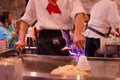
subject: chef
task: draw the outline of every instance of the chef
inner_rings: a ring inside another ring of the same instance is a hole
[[[24,15],[21,19],[20,40],[15,44],[15,48],[18,49],[23,49],[25,46],[25,36],[28,29],[28,26],[32,24],[37,20],[39,24],[42,29],[40,32],[40,37],[39,41],[41,43],[37,45],[39,45],[39,54],[45,54],[45,53],[49,54],[53,53],[57,53],[58,50],[52,48],[53,45],[58,45],[59,43],[61,44],[60,40],[55,37],[60,36],[61,36],[61,31],[59,30],[71,30],[73,25],[75,24],[74,37],[73,41],[76,45],[77,47],[82,48],[84,47],[84,38],[82,34],[83,29],[84,25],[84,16],[85,10],[83,8],[80,0],[29,0],[28,4],[27,5],[26,10]],[[49,44],[43,44],[46,42],[43,42],[50,39],[52,39],[53,44]]]
[[[112,0],[101,0],[97,2],[92,8],[90,12],[91,16],[90,20],[88,24],[88,27],[84,34],[86,38],[85,48],[85,52],[87,53],[86,55],[91,57],[95,56],[95,52],[99,49],[103,50],[106,43],[107,41],[108,43],[108,39],[106,38],[108,38],[110,33],[117,36],[119,35],[120,30],[118,30],[118,32],[117,33],[116,29],[119,29],[120,26],[120,19],[118,9],[116,3]]]

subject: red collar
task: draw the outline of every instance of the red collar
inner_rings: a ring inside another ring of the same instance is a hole
[[[61,13],[61,12],[57,4],[56,3],[57,0],[49,0],[49,2],[46,9],[47,9],[47,10],[49,14],[56,13]]]

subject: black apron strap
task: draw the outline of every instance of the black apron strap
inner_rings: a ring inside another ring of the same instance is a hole
[[[109,36],[111,30],[111,26],[109,29],[108,33],[105,34],[91,27],[87,27],[87,29],[89,29],[94,32],[100,35],[101,36],[105,37],[105,38]]]

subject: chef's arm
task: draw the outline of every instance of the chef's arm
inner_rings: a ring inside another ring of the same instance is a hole
[[[76,15],[75,20],[75,29],[74,34],[73,41],[78,48],[84,48],[84,41],[85,41],[84,37],[82,33],[83,33],[84,23],[84,14],[82,13],[80,13]]]
[[[28,26],[29,26],[26,22],[22,21],[21,20],[20,31],[20,39],[21,41],[25,41],[26,34],[28,30]]]
[[[76,15],[75,18],[75,33],[74,34],[78,35],[82,35],[83,30],[84,26],[84,14],[82,13],[80,13]]]

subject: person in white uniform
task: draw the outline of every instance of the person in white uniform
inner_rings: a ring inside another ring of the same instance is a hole
[[[23,49],[25,46],[25,35],[27,31],[28,27],[28,25],[30,25],[36,21],[36,19],[43,30],[40,31],[40,35],[42,36],[41,32],[44,31],[43,33],[44,33],[48,32],[47,36],[45,36],[43,35],[45,37],[50,37],[49,39],[53,37],[51,37],[52,32],[59,30],[71,30],[73,25],[75,24],[75,29],[74,38],[73,40],[77,47],[82,48],[84,47],[84,36],[82,34],[83,29],[84,25],[84,16],[85,10],[83,8],[80,0],[29,0],[28,4],[27,5],[26,10],[24,15],[21,19],[21,23],[20,36],[20,40],[15,44],[15,48],[18,49]],[[54,39],[53,41],[53,45],[55,41],[55,45],[56,44],[60,42],[56,39]],[[46,48],[46,50],[44,49],[39,51],[44,51],[49,52]],[[41,54],[45,54],[45,52],[38,52]],[[45,30],[51,30],[50,33],[47,31]],[[51,48],[48,44],[49,48]],[[56,36],[56,33],[52,33],[55,34]],[[46,39],[47,41],[48,39],[46,38]],[[42,44],[45,45],[47,44]],[[45,42],[45,38],[44,40]],[[41,48],[43,48],[42,46]]]
[[[88,27],[86,31],[84,33],[85,38],[86,36],[85,51],[87,56],[93,56],[91,57],[95,56],[95,52],[100,48],[102,47],[103,39],[105,42],[107,36],[108,38],[109,34],[110,33],[111,33],[115,35],[119,35],[119,33],[115,30],[120,27],[120,21],[118,9],[116,3],[112,0],[101,0],[97,2],[92,8],[90,12],[91,17],[89,23],[88,22]]]

